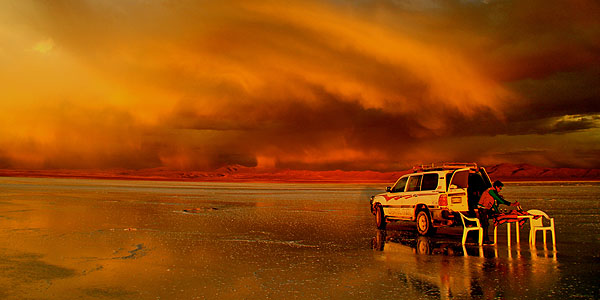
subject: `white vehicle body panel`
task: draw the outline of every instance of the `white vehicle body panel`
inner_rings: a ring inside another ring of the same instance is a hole
[[[468,211],[467,192],[467,186],[461,187],[456,184],[457,177],[465,173],[468,181],[469,168],[459,169],[453,172],[448,190],[448,208],[453,211]],[[454,189],[453,186],[458,186]]]
[[[418,211],[425,210],[430,216],[434,227],[451,225],[456,221],[454,212],[467,212],[469,208],[469,197],[474,198],[470,201],[478,201],[478,196],[469,196],[468,185],[474,175],[481,184],[476,188],[472,187],[477,193],[487,186],[491,184],[486,172],[483,168],[478,168],[474,166],[445,169],[426,170],[401,176],[391,188],[385,193],[379,194],[372,197],[372,213],[377,206],[381,206],[385,220],[415,220]]]

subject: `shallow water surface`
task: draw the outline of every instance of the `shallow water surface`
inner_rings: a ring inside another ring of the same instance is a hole
[[[562,298],[596,299],[600,297],[598,279],[600,272],[600,183],[508,183],[504,192],[507,199],[520,201],[525,209],[537,208],[545,211],[556,220],[557,250],[549,243],[545,248],[540,237],[534,249],[527,244],[527,227],[521,230],[521,242],[507,245],[505,226],[500,227],[498,246],[480,247],[460,244],[462,229],[458,227],[440,229],[434,238],[417,237],[413,223],[392,223],[386,231],[376,231],[369,209],[369,196],[383,190],[384,186],[348,184],[198,183],[12,178],[0,178],[0,288],[0,298],[13,299],[242,299],[289,298],[312,299],[472,299],[517,298],[521,299]]]

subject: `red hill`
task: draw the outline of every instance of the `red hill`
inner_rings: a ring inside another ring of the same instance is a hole
[[[161,168],[134,170],[16,170],[0,169],[0,176],[21,177],[81,178],[137,180],[154,180],[226,182],[336,182],[359,183],[391,183],[404,174],[411,172],[411,170],[403,170],[395,172],[355,171],[343,171],[339,170],[329,171],[289,170],[269,170],[233,165],[210,172],[196,171],[180,171]],[[506,181],[600,181],[600,169],[550,168],[545,168],[524,164],[501,164],[486,168],[492,180],[500,179]]]

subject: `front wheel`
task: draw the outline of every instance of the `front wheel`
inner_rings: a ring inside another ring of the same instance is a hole
[[[436,230],[433,226],[429,213],[425,211],[419,211],[416,220],[418,233],[423,236],[427,236],[432,235],[434,234]]]
[[[385,229],[387,224],[385,216],[383,212],[383,209],[381,205],[378,205],[376,208],[376,225],[377,229],[381,229],[383,230]]]

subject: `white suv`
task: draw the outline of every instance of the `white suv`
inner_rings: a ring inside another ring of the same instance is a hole
[[[437,227],[448,226],[461,223],[459,215],[455,212],[472,213],[476,207],[480,196],[487,188],[491,187],[491,182],[484,168],[474,163],[444,163],[440,164],[423,165],[413,168],[413,173],[400,177],[393,186],[386,189],[386,193],[379,194],[371,197],[371,211],[376,217],[376,224],[378,229],[385,229],[388,221],[416,221],[419,235],[433,235]]]

